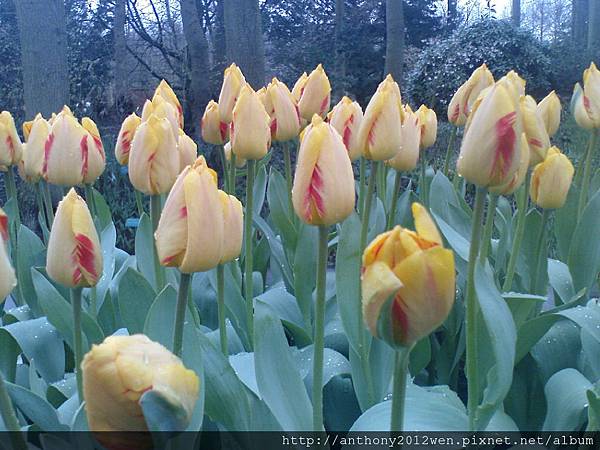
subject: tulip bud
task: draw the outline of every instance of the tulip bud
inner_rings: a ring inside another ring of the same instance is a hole
[[[546,159],[542,162],[536,165],[532,173],[530,195],[533,202],[540,207],[546,209],[557,209],[562,207],[565,203],[571,184],[574,172],[574,168],[568,157],[561,153],[557,147],[551,147],[548,151]]]
[[[168,196],[155,233],[156,245],[160,263],[165,266],[176,267],[183,273],[189,273],[206,271],[217,266],[223,254],[223,209],[218,193],[216,173],[206,165],[205,159],[201,155],[193,165],[185,168],[178,177]]]
[[[520,97],[525,96],[525,92],[526,82],[518,73],[511,69],[504,77],[502,77],[500,81],[508,82],[508,86],[512,89],[512,95]]]
[[[429,108],[422,104],[415,114],[419,115],[420,120],[421,124],[421,143],[420,141],[421,148],[425,149],[429,148],[434,145],[437,137],[437,116],[434,110]]]
[[[4,233],[1,234],[0,241],[0,304],[5,301],[6,297],[10,294],[17,284],[15,273],[7,253],[5,242]]]
[[[190,420],[198,397],[199,385],[199,378],[192,370],[186,369],[181,360],[160,344],[152,341],[145,335],[138,334],[129,336],[109,336],[99,345],[93,345],[82,361],[83,383],[87,420],[91,431],[111,431],[120,433],[104,433],[96,435],[102,444],[109,448],[140,448],[135,440],[146,437],[138,434],[122,433],[132,431],[147,431],[147,426],[140,403],[142,396],[149,391],[161,395],[173,410],[177,411],[177,417],[187,424]]]
[[[95,226],[85,201],[72,188],[59,204],[50,234],[47,253],[46,270],[49,276],[55,281],[69,288],[95,286],[102,274],[103,259],[102,252]]]
[[[231,143],[228,141],[224,146],[223,148],[225,156],[225,157],[228,162],[231,161],[232,156]],[[241,157],[237,156],[236,157],[235,162],[235,166],[238,168],[243,168],[246,164],[247,160]]]
[[[538,112],[544,124],[549,137],[554,136],[558,129],[560,124],[561,114],[561,105],[560,100],[554,90],[545,97],[537,106]]]
[[[147,100],[144,105],[142,112],[142,121],[144,122],[148,120],[151,115],[153,115],[159,118],[166,118],[170,124],[175,139],[177,139],[179,128],[179,124],[177,116],[177,111],[174,106],[165,100],[159,95],[155,95],[151,101]]]
[[[22,149],[22,177],[28,182],[35,183],[41,178],[43,169],[45,145],[50,131],[50,125],[40,114],[32,122],[28,136],[27,144],[23,144]]]
[[[341,137],[330,124],[325,123],[322,118],[315,114],[310,125],[304,131],[300,146],[294,179],[292,193],[293,206],[297,215],[305,222],[311,225],[331,225],[342,221],[352,213],[355,203],[354,178],[350,160]]]
[[[521,132],[520,149],[520,158],[519,167],[511,179],[508,180],[503,184],[496,186],[490,186],[489,191],[494,194],[507,196],[512,194],[523,184],[530,166],[530,152],[526,134]]]
[[[292,95],[297,103],[300,99],[306,83],[308,79],[308,76],[306,72],[303,72],[294,85],[292,89]]]
[[[524,132],[526,133],[530,150],[530,165],[532,166],[544,160],[548,149],[550,146],[550,140],[544,123],[538,111],[537,105],[534,99],[530,96],[521,97],[521,108],[524,128]]]
[[[180,129],[179,131],[178,146],[180,162],[180,171],[184,169],[186,166],[191,165],[195,162],[198,156],[197,153],[197,145],[192,138],[187,135],[184,131]]]
[[[473,72],[467,81],[461,85],[452,98],[448,107],[448,121],[456,126],[464,126],[475,102],[483,90],[494,84],[494,77],[485,64],[483,64]]]
[[[30,132],[34,122],[39,119],[44,117],[39,113],[37,113],[33,120],[23,122],[22,127],[23,134],[25,142],[27,142],[28,141]]]
[[[181,105],[175,93],[171,87],[163,78],[155,90],[154,97],[159,96],[166,101],[172,105],[175,109],[177,113],[178,121],[179,128],[184,128],[184,123],[183,110]]]
[[[257,160],[263,158],[266,154],[271,144],[270,119],[264,107],[255,91],[247,84],[241,90],[233,112],[230,130],[230,139],[233,152],[240,158]]]
[[[363,117],[363,113],[362,109],[358,103],[345,96],[344,96],[328,115],[328,121],[331,125],[341,136],[348,152],[351,161],[357,160],[362,155],[359,139],[359,130]]]
[[[120,165],[127,165],[129,160],[129,154],[134,135],[141,122],[141,118],[134,113],[125,118],[120,129],[115,147],[115,156]]]
[[[0,165],[7,166],[17,165],[21,158],[21,154],[22,150],[21,145],[21,141],[18,135],[13,117],[8,111],[2,111],[0,114]]]
[[[242,205],[236,197],[219,190],[219,196],[223,210],[223,218],[224,222],[223,231],[223,253],[221,257],[220,264],[226,263],[235,259],[240,255],[243,238],[243,210]]]
[[[218,101],[220,118],[221,122],[228,124],[232,122],[233,116],[233,110],[241,90],[246,83],[244,76],[238,66],[233,62],[229,67],[225,69],[223,82]]]
[[[404,110],[404,120],[402,126],[402,143],[400,149],[394,157],[385,162],[397,171],[412,171],[416,166],[418,161],[422,131],[421,120],[418,114],[413,112],[407,104]]]
[[[365,158],[378,161],[392,159],[399,150],[402,144],[401,126],[402,120],[401,106],[399,102],[399,93],[392,78],[388,76],[379,86],[366,108],[359,132],[359,141]]]
[[[330,96],[331,88],[329,80],[321,64],[319,64],[311,73],[307,78],[300,90],[298,101],[298,107],[301,117],[308,121],[311,120],[313,115],[317,114],[324,118],[328,111],[330,106]]]
[[[168,192],[171,188],[180,170],[179,153],[171,125],[167,118],[160,118],[152,115],[139,126],[132,141],[128,164],[130,181],[137,190],[149,195],[156,195]]]
[[[99,131],[96,125],[91,119],[84,117],[82,120],[82,126],[89,133],[87,143],[82,148],[84,159],[82,168],[83,182],[85,184],[93,184],[96,179],[102,174],[105,168],[106,160],[103,144],[100,137]]]
[[[364,319],[371,333],[394,347],[410,347],[420,339],[428,335],[444,322],[452,307],[455,295],[455,280],[454,257],[452,251],[444,248],[442,240],[436,226],[424,207],[417,203],[413,203],[412,208],[415,224],[416,232],[397,226],[393,229],[376,237],[364,251],[362,263],[362,305]]]
[[[584,71],[583,78],[583,90],[579,83],[576,84],[574,90],[571,102],[571,107],[576,121],[579,126],[586,129],[600,128],[600,72],[592,61],[589,68]]]
[[[228,135],[228,124],[220,120],[219,105],[212,100],[207,105],[201,121],[201,133],[203,140],[207,143],[215,145],[222,145],[227,141]]]
[[[281,82],[275,77],[267,87],[265,93],[264,102],[265,108],[270,117],[270,127],[272,140],[277,141],[287,141],[293,139],[299,135],[301,123],[298,108],[291,93],[285,83]]]
[[[520,157],[520,138],[522,131],[522,126],[519,114],[519,101],[506,81],[499,81],[483,96],[476,101],[467,123],[457,164],[458,173],[468,181],[482,187],[502,185],[512,178],[519,167]]]

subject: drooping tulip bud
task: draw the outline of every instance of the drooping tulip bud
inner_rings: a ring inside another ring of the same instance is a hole
[[[308,121],[312,120],[312,115],[317,114],[324,118],[329,110],[330,104],[330,100],[331,86],[328,78],[321,64],[319,64],[308,76],[300,90],[298,102],[298,107],[301,117]]]
[[[50,131],[50,124],[40,115],[32,122],[28,136],[27,144],[24,144],[22,148],[22,176],[27,182],[34,183],[41,178],[43,169],[45,145]]]
[[[188,273],[207,271],[217,266],[221,259],[223,252],[223,209],[218,193],[216,173],[206,165],[204,157],[200,156],[193,165],[185,168],[178,177],[168,196],[155,233],[156,247],[160,264],[171,267],[178,267],[181,272]]]
[[[271,136],[273,141],[287,141],[293,139],[299,135],[301,123],[298,108],[291,93],[285,83],[281,82],[275,77],[267,87],[265,93],[264,102],[265,108],[270,117],[270,122]]]
[[[219,190],[219,195],[223,210],[223,218],[224,222],[223,229],[223,253],[220,261],[221,265],[235,259],[240,255],[243,238],[243,210],[242,205],[236,197]]]
[[[128,164],[130,181],[137,190],[148,195],[156,195],[168,192],[171,188],[180,170],[179,153],[177,147],[177,143],[173,134],[170,122],[165,118],[160,118],[152,115],[139,126],[132,141]]]
[[[215,101],[211,100],[207,105],[201,121],[201,133],[203,140],[207,143],[215,145],[222,145],[228,140],[228,124],[220,120],[219,106]]]
[[[421,143],[420,141],[421,148],[426,149],[434,145],[437,137],[437,116],[434,110],[422,104],[416,112],[420,119],[421,127]]]
[[[140,448],[135,440],[146,437],[135,433],[122,433],[133,431],[148,431],[140,402],[144,393],[151,392],[161,396],[181,421],[183,428],[189,423],[198,397],[199,387],[199,378],[192,370],[186,369],[181,360],[160,344],[152,341],[145,335],[137,334],[129,336],[109,336],[99,345],[93,345],[82,361],[83,383],[87,420],[91,431],[111,431],[120,433],[101,433],[96,436],[108,449]]]
[[[398,93],[395,88],[393,80],[389,76],[379,86],[366,108],[359,132],[359,141],[365,158],[378,161],[392,159],[399,150],[402,144],[401,124],[402,120],[401,105],[398,100]]]
[[[544,124],[549,137],[554,136],[558,129],[560,124],[561,114],[561,105],[560,100],[554,90],[552,91],[537,105],[538,112]]]
[[[519,115],[519,99],[506,81],[499,81],[484,95],[475,102],[466,127],[457,164],[458,173],[468,181],[482,187],[503,185],[511,179],[519,167],[520,157],[520,138],[522,131],[522,124]]]
[[[452,307],[455,295],[455,273],[453,252],[443,247],[443,242],[436,226],[424,207],[417,203],[413,203],[412,208],[415,224],[416,232],[397,226],[393,229],[376,237],[364,251],[362,263],[362,305],[364,319],[371,333],[394,347],[410,347],[420,339],[428,335],[444,322]]]
[[[355,203],[354,178],[350,160],[341,137],[330,124],[326,123],[319,115],[315,114],[310,125],[304,131],[300,145],[292,192],[293,205],[296,213],[305,223],[312,225],[331,225],[342,221],[352,213]]]
[[[154,96],[159,96],[163,99],[172,105],[175,109],[177,113],[179,128],[184,128],[184,123],[183,110],[178,98],[174,91],[171,87],[168,82],[163,79],[157,87],[155,91]]]
[[[103,173],[106,163],[106,158],[102,141],[97,126],[90,118],[84,117],[82,120],[82,126],[88,133],[88,137],[86,144],[82,144],[82,150],[84,159],[82,171],[83,180],[81,181],[85,184],[93,184],[96,179]]]
[[[464,126],[470,113],[474,103],[484,89],[494,84],[494,77],[485,64],[483,64],[473,72],[467,81],[461,85],[452,98],[448,107],[448,121],[456,126]]]
[[[578,82],[575,86],[571,102],[571,108],[577,123],[580,127],[587,129],[600,128],[600,72],[593,61],[589,68],[584,71],[583,78],[583,89]]]
[[[519,167],[511,179],[507,180],[504,184],[497,186],[490,186],[489,191],[494,194],[507,196],[513,194],[524,182],[530,166],[530,154],[529,145],[527,141],[527,137],[525,133],[521,133],[521,137],[520,158]]]
[[[147,100],[144,105],[142,112],[142,121],[144,122],[148,120],[151,115],[153,115],[159,118],[166,118],[171,126],[171,130],[176,140],[178,136],[179,125],[176,108],[171,104],[165,100],[159,95],[155,95],[151,101]]]
[[[225,69],[223,81],[218,101],[219,107],[220,121],[228,124],[232,122],[233,116],[233,110],[241,90],[246,83],[244,76],[238,66],[233,62],[229,67]]]
[[[180,129],[179,131],[178,146],[180,162],[180,170],[183,170],[186,166],[191,165],[195,162],[198,156],[197,153],[197,145],[192,138],[187,135],[184,131]]]
[[[103,260],[102,253],[97,232],[86,203],[72,188],[59,204],[50,234],[47,253],[46,270],[49,276],[55,281],[69,288],[95,286],[102,274]]]
[[[544,123],[538,111],[537,105],[534,99],[530,96],[521,97],[521,102],[520,102],[524,128],[523,129],[527,136],[530,152],[530,165],[533,166],[544,160],[550,144],[550,140]]]
[[[571,184],[574,172],[574,168],[571,162],[567,156],[561,153],[557,147],[551,147],[544,161],[536,165],[532,172],[530,194],[532,201],[541,208],[548,209],[557,209],[562,207],[565,203]]]
[[[361,149],[359,139],[359,131],[363,116],[363,112],[358,102],[352,100],[345,95],[328,115],[328,121],[331,125],[341,136],[348,152],[351,162],[361,157]]]
[[[418,161],[421,144],[422,131],[421,120],[418,114],[413,111],[407,104],[404,109],[404,121],[402,125],[402,143],[400,149],[394,157],[385,162],[397,171],[412,171],[416,166]]]
[[[7,166],[18,165],[21,158],[22,149],[21,146],[22,144],[17,132],[14,120],[11,114],[7,111],[2,111],[0,114],[0,165]]]
[[[127,165],[129,160],[129,154],[134,135],[141,122],[141,118],[134,113],[125,118],[120,129],[115,146],[115,155],[119,164],[123,165]]]
[[[232,150],[237,156],[246,159],[258,160],[262,158],[266,155],[271,143],[271,134],[269,125],[270,119],[263,105],[255,91],[247,84],[242,88],[234,109],[230,129],[230,139]]]
[[[3,232],[0,236],[0,304],[5,301],[6,297],[10,294],[17,284],[16,276],[10,260],[8,256],[5,243],[6,239]]]
[[[225,157],[228,162],[231,161],[232,155],[231,144],[229,141],[224,145],[223,149],[225,156]],[[241,157],[237,156],[236,157],[235,162],[235,166],[238,168],[243,168],[246,164],[247,160]]]

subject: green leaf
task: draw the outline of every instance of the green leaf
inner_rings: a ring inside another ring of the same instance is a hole
[[[275,260],[283,275],[284,281],[289,289],[292,289],[294,285],[294,281],[292,271],[285,255],[281,242],[279,241],[266,221],[259,216],[255,215],[253,217],[253,223],[266,237],[269,243],[272,258]]]
[[[527,294],[511,293],[502,294],[502,295],[508,305],[513,317],[517,330],[521,327],[535,309],[537,307],[546,301],[546,297]]]
[[[323,376],[322,385],[323,389],[334,377],[341,375],[351,375],[351,367],[349,361],[343,355],[336,351],[329,348],[325,348],[324,353]],[[307,393],[311,394],[313,383],[312,373],[314,349],[314,345],[310,345],[298,351],[295,355],[300,366],[300,372],[306,372],[304,379],[306,387]]]
[[[155,297],[155,293],[153,288],[143,275],[132,268],[128,268],[118,285],[118,302],[119,308],[123,322],[131,334],[142,333],[144,329],[144,323],[149,310]]]
[[[305,324],[310,325],[311,311],[313,300],[312,294],[316,284],[316,265],[317,255],[318,231],[317,227],[304,224],[300,224],[298,238],[294,256],[293,272],[294,274],[294,292]]]
[[[143,333],[152,340],[161,344],[170,350],[172,348],[174,327],[175,311],[177,300],[177,291],[171,285],[167,285],[156,297],[148,311],[143,329]]]
[[[556,238],[557,248],[561,260],[567,261],[571,244],[577,224],[578,212],[579,190],[577,186],[573,184],[570,189],[565,204],[562,208],[556,210],[554,214],[554,226],[552,229]]]
[[[150,432],[169,432],[182,431],[186,429],[188,424],[187,411],[179,404],[175,404],[164,394],[155,390],[149,390],[142,395],[139,402],[143,412],[145,421]]]
[[[578,224],[574,231],[569,252],[568,263],[573,279],[575,290],[585,288],[589,291],[592,285],[597,278],[600,267],[600,239],[594,238],[600,229],[600,192],[597,192],[592,198],[585,208]]]
[[[432,212],[432,214],[441,232],[452,248],[457,255],[458,256],[465,261],[468,261],[469,249],[469,241],[459,233],[445,221],[439,216]]]
[[[569,302],[576,294],[569,268],[566,264],[558,260],[552,259],[548,259],[548,271],[549,283],[559,296],[563,303]]]
[[[280,234],[283,240],[284,246],[289,249],[295,249],[297,246],[297,236],[296,223],[288,205],[287,185],[283,176],[275,169],[271,168],[269,176],[269,180],[267,192],[267,198],[271,220]]]
[[[55,410],[47,401],[24,388],[20,386],[7,382],[6,387],[13,402],[16,407],[43,431],[68,431],[68,428],[60,423]]]
[[[94,188],[92,188],[93,196],[94,203],[97,214],[97,222],[99,225],[99,230],[105,230],[109,226],[115,226],[112,222],[112,216],[110,208],[106,201],[100,192],[99,192]]]
[[[529,320],[519,327],[517,338],[516,348],[515,363],[520,362],[522,358],[526,356],[534,345],[538,342],[559,318],[559,317],[551,314],[547,314]]]
[[[543,431],[578,431],[584,424],[586,417],[587,397],[586,392],[593,387],[590,382],[579,372],[572,368],[566,368],[554,374],[548,381],[545,386],[544,391],[547,399],[548,407],[546,417],[543,426]]]
[[[264,204],[266,190],[267,184],[267,175],[266,170],[264,165],[262,165],[257,168],[255,175],[253,190],[253,198],[254,200],[253,205],[254,215],[260,215]]]
[[[97,304],[98,311],[102,307],[106,294],[109,289],[115,270],[115,256],[116,234],[116,230],[113,223],[112,222],[105,228],[101,234],[101,244],[103,256],[103,272],[101,277],[96,286]]]
[[[156,287],[154,263],[154,252],[155,246],[153,236],[152,222],[149,216],[145,213],[143,213],[139,222],[135,237],[135,257],[138,269],[148,281],[152,287]]]
[[[45,264],[45,248],[41,240],[33,232],[23,225],[20,226],[18,234],[18,245],[17,249],[18,257],[16,263],[19,281],[19,286],[18,288],[23,295],[25,300],[35,314],[38,315],[41,313],[38,303],[38,299],[36,295],[31,276],[31,268]]]
[[[546,383],[551,376],[562,369],[570,367],[577,367],[580,356],[581,347],[580,330],[574,323],[564,319],[555,323],[534,346],[530,352],[537,365],[537,371],[542,383]]]
[[[600,431],[600,398],[597,393],[593,390],[587,390],[586,394],[589,405],[588,410],[588,424],[585,432],[596,432]]]

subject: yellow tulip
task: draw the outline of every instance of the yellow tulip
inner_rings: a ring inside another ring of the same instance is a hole
[[[49,276],[55,281],[69,288],[95,286],[102,274],[103,259],[102,252],[95,226],[85,201],[72,188],[59,204],[50,234],[47,253],[46,270]]]
[[[317,114],[324,118],[329,110],[330,104],[330,100],[331,86],[328,78],[321,64],[319,64],[308,76],[300,89],[298,100],[298,107],[301,117],[308,121],[312,120],[312,115]]]
[[[348,152],[351,161],[357,160],[361,155],[362,152],[359,140],[359,131],[363,116],[363,112],[358,102],[352,100],[345,95],[328,115],[328,121],[331,125],[341,136]]]
[[[170,103],[165,100],[159,95],[155,95],[151,101],[147,100],[144,105],[142,111],[142,116],[141,118],[143,122],[147,121],[151,115],[153,115],[159,118],[166,118],[170,124],[174,136],[176,139],[178,135],[179,125],[176,108]]]
[[[223,210],[223,218],[224,222],[223,231],[223,253],[220,260],[221,265],[235,259],[240,255],[243,238],[243,210],[242,205],[236,197],[219,190],[219,196]]]
[[[199,380],[196,374],[184,366],[180,359],[160,344],[152,341],[145,335],[138,334],[129,336],[109,336],[100,345],[93,345],[82,361],[83,385],[86,400],[85,407],[90,431],[110,431],[115,432],[148,431],[140,403],[143,394],[150,391],[157,393],[184,415],[186,424],[190,421],[199,392]],[[114,433],[104,433],[96,435],[107,448],[139,448],[135,440],[140,438],[140,434]]]
[[[270,124],[271,136],[273,141],[287,141],[293,139],[299,135],[301,123],[298,108],[291,93],[285,83],[281,82],[275,77],[267,87],[264,96],[264,102],[265,108],[270,117]]]
[[[6,243],[9,238],[8,235],[8,217],[1,208],[0,211],[0,304],[5,301],[6,297],[10,294],[17,284],[17,279],[6,249]]]
[[[130,181],[137,190],[149,195],[156,195],[166,193],[170,190],[180,171],[180,163],[176,140],[173,134],[171,125],[167,118],[160,118],[152,115],[139,126],[132,141],[128,164]]]
[[[504,184],[497,186],[490,186],[489,191],[494,194],[507,196],[513,194],[524,182],[530,166],[530,152],[526,134],[521,132],[520,157],[519,167],[511,179],[507,180]]]
[[[538,112],[544,124],[549,137],[554,136],[559,128],[561,116],[561,105],[560,100],[555,91],[551,91],[537,106]]]
[[[399,100],[399,91],[396,84],[389,75],[379,86],[366,108],[359,132],[359,140],[362,151],[365,158],[378,161],[392,159],[400,149],[402,142],[401,126],[402,122],[402,109]]]
[[[217,266],[223,254],[223,209],[218,193],[216,173],[206,165],[204,157],[200,156],[193,165],[185,168],[178,177],[166,200],[155,234],[157,252],[162,265],[173,267],[178,267],[181,272],[186,273],[206,271]]]
[[[229,67],[225,69],[223,81],[218,101],[220,118],[221,122],[228,124],[232,122],[233,116],[233,110],[241,90],[246,83],[244,76],[239,68],[236,64],[232,63]]]
[[[594,63],[591,63],[590,67],[584,71],[583,78],[583,89],[578,82],[575,86],[571,102],[571,106],[576,121],[579,126],[586,129],[600,128],[600,72]]]
[[[225,157],[228,162],[231,161],[232,153],[231,146],[231,142],[228,141],[224,146],[223,149],[225,156]],[[235,166],[238,168],[243,168],[246,164],[247,160],[241,157],[237,156],[236,155]]]
[[[22,127],[23,134],[25,142],[27,142],[29,138],[29,135],[31,131],[33,124],[36,120],[43,118],[43,116],[39,112],[34,118],[33,120],[23,122]]]
[[[494,84],[494,77],[485,64],[483,64],[473,72],[467,81],[461,85],[452,98],[448,107],[448,121],[456,126],[464,126],[475,102],[483,90]]]
[[[519,101],[508,82],[501,80],[488,90],[486,94],[478,98],[469,117],[466,127],[457,164],[458,173],[468,181],[482,187],[503,185],[510,180],[518,169],[521,156],[520,141],[522,126],[519,114]]]
[[[215,145],[222,145],[227,141],[228,135],[228,124],[220,120],[219,106],[215,101],[211,100],[207,105],[201,121],[201,133],[203,140],[207,143]]]
[[[187,135],[184,131],[180,129],[179,132],[178,145],[180,164],[180,170],[183,170],[186,166],[191,165],[195,162],[198,156],[197,153],[197,145],[192,138]]]
[[[546,159],[542,162],[536,165],[532,172],[530,195],[533,202],[540,207],[546,209],[555,209],[560,208],[565,204],[572,180],[574,172],[574,168],[568,157],[561,153],[557,147],[551,147],[548,151]]]
[[[35,183],[41,178],[43,169],[45,145],[50,132],[50,125],[40,114],[31,124],[28,135],[27,143],[22,145],[22,177],[28,182]]]
[[[535,100],[530,96],[525,96],[521,98],[521,108],[523,120],[524,132],[526,133],[530,150],[530,165],[532,166],[544,160],[550,144],[550,139],[543,120],[538,110]]]
[[[397,171],[412,171],[416,166],[418,161],[422,131],[421,120],[418,114],[413,111],[407,104],[404,109],[404,120],[402,126],[402,143],[400,149],[394,157],[385,162]]]
[[[18,165],[21,158],[22,148],[21,149],[22,144],[17,132],[14,120],[11,114],[7,111],[2,111],[0,114],[0,165],[7,166]]]
[[[326,123],[319,115],[315,114],[310,125],[306,128],[302,136],[294,179],[292,193],[293,206],[297,215],[305,222],[311,225],[331,225],[342,221],[352,213],[355,203],[354,178],[350,160],[341,137],[330,124]]]
[[[394,347],[402,346],[409,347],[432,332],[444,322],[452,307],[455,295],[455,279],[454,256],[452,251],[444,248],[442,240],[436,226],[424,207],[417,203],[413,203],[412,208],[415,224],[416,232],[397,226],[393,229],[380,235],[373,240],[364,251],[362,263],[362,305],[364,319],[371,333]]]
[[[306,83],[308,79],[308,74],[305,72],[303,72],[294,85],[291,92],[296,102],[297,103],[300,99]]]
[[[420,119],[421,127],[421,143],[420,141],[421,148],[426,149],[434,145],[437,137],[437,116],[434,110],[422,104],[416,112]]]
[[[154,96],[159,96],[166,101],[172,105],[175,109],[177,113],[178,121],[179,128],[184,128],[184,123],[183,110],[181,104],[178,99],[177,96],[171,87],[168,82],[163,79],[157,87],[155,91]]]
[[[125,118],[120,128],[115,146],[115,156],[119,164],[123,165],[127,165],[129,160],[129,154],[134,136],[137,129],[141,123],[141,118],[134,113]]]
[[[511,70],[503,77],[499,80],[503,82],[508,82],[508,86],[512,87],[512,95],[520,97],[525,95],[526,82],[515,70]]]
[[[255,160],[261,159],[266,155],[271,143],[270,118],[266,111],[257,94],[247,83],[241,91],[233,111],[233,116],[230,128],[230,138],[232,150],[238,157]]]
[[[86,144],[82,144],[83,159],[82,172],[83,177],[82,182],[85,184],[92,184],[103,172],[105,168],[106,160],[103,144],[97,126],[90,118],[84,117],[81,122],[83,127],[88,133],[88,139],[86,140]]]

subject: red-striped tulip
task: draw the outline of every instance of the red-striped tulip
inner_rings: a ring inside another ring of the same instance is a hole
[[[305,71],[302,74],[295,83],[291,91],[296,103],[300,100],[305,85],[308,79],[308,75]]]
[[[241,90],[246,83],[244,76],[239,68],[236,64],[232,63],[229,67],[225,69],[223,81],[218,101],[219,107],[220,120],[227,124],[231,123],[233,116],[233,110]]]
[[[207,143],[215,145],[222,145],[228,140],[228,124],[220,120],[219,106],[215,101],[211,100],[207,105],[201,121],[201,133],[203,140]]]
[[[256,92],[247,84],[242,89],[240,93],[233,112],[233,117],[230,128],[230,138],[232,149],[236,156],[246,159],[258,160],[265,156],[271,144],[270,118],[265,109]]]
[[[265,108],[270,117],[270,122],[271,136],[273,141],[287,141],[293,139],[299,135],[301,123],[298,108],[291,93],[285,83],[281,82],[275,77],[265,90],[264,101]]]
[[[358,102],[352,100],[345,95],[328,115],[328,121],[331,125],[341,136],[348,152],[349,157],[353,161],[360,158],[362,152],[359,139],[359,131],[363,116],[363,112]]]
[[[106,160],[103,144],[97,126],[90,118],[84,117],[81,122],[84,129],[88,132],[87,147],[87,165],[85,159],[82,166],[86,169],[83,172],[83,178],[82,182],[85,184],[93,184],[96,179],[102,174],[105,168]]]
[[[416,112],[420,119],[421,125],[421,143],[420,141],[421,148],[426,149],[432,147],[435,143],[437,136],[437,126],[438,128],[437,116],[434,110],[422,104]]]
[[[561,105],[560,100],[555,91],[551,91],[538,105],[538,112],[545,126],[547,132],[550,137],[554,136],[559,128],[561,116]]]
[[[483,90],[494,84],[494,77],[485,64],[484,64],[473,72],[467,81],[461,85],[452,98],[448,107],[448,121],[456,126],[464,126],[475,102]]]
[[[219,196],[223,210],[223,218],[224,222],[223,229],[223,251],[220,262],[222,264],[226,263],[235,259],[240,255],[243,238],[243,210],[242,205],[236,197],[219,190]]]
[[[489,186],[489,191],[494,194],[507,196],[513,194],[524,182],[530,166],[530,154],[529,145],[527,141],[527,137],[525,133],[521,133],[520,146],[520,156],[519,167],[515,174],[502,185],[494,186]]]
[[[7,111],[2,111],[0,114],[0,165],[7,166],[18,165],[21,158],[22,148],[21,149],[22,144],[17,132],[14,120],[11,114]]]
[[[521,108],[524,128],[524,132],[526,133],[530,150],[530,165],[533,166],[544,160],[550,144],[550,140],[543,120],[538,111],[537,105],[534,99],[530,96],[521,97]]]
[[[386,163],[397,171],[412,171],[416,166],[418,161],[421,144],[420,144],[422,133],[421,119],[417,113],[413,112],[407,104],[404,109],[404,120],[402,126],[402,143],[400,149],[392,159],[386,161]]]
[[[137,129],[141,123],[141,118],[134,113],[125,118],[120,129],[115,146],[115,156],[119,164],[123,165],[127,165],[129,160],[129,155],[133,138]]]
[[[163,79],[157,87],[155,91],[154,96],[159,96],[166,101],[172,105],[175,109],[177,113],[179,128],[184,128],[184,123],[183,110],[181,104],[178,99],[177,96],[171,87],[168,82]]]
[[[571,107],[576,121],[579,126],[586,129],[600,128],[600,72],[596,67],[595,63],[591,63],[590,67],[584,71],[583,78],[583,89],[578,82],[575,86],[571,103]]]
[[[27,143],[23,144],[22,163],[22,177],[28,182],[35,183],[41,178],[43,169],[45,145],[50,131],[50,124],[39,114],[32,123],[28,133]]]
[[[298,107],[301,117],[308,121],[312,120],[312,115],[317,114],[324,118],[329,110],[330,104],[330,100],[331,86],[328,78],[321,64],[319,64],[310,74],[300,89],[298,101]]]

